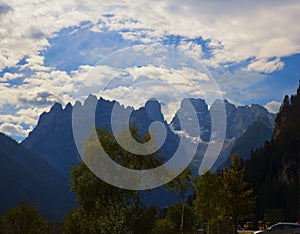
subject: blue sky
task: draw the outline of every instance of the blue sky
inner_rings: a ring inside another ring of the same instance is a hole
[[[48,110],[54,102],[74,103],[77,98],[82,98],[90,92],[98,90],[104,89],[103,96],[112,99],[117,99],[125,105],[141,106],[146,99],[153,96],[170,103],[170,108],[165,110],[165,115],[171,117],[178,106],[174,100],[180,97],[173,94],[172,88],[184,96],[198,97],[211,99],[213,95],[220,95],[237,105],[263,104],[270,112],[276,112],[285,94],[292,95],[298,86],[300,77],[300,29],[298,25],[300,21],[300,1],[247,1],[239,2],[231,0],[227,1],[191,0],[184,1],[172,0],[135,1],[129,0],[99,2],[90,0],[74,1],[43,0],[27,1],[14,0],[8,1],[0,1],[0,130],[20,141],[34,128],[41,113]],[[215,82],[218,89],[213,85],[208,85],[207,77]],[[173,58],[177,55],[183,55],[180,59],[184,66]],[[169,86],[159,85],[158,82],[168,82]],[[195,66],[194,61],[201,63],[201,67]],[[201,88],[201,93],[195,89],[195,85]],[[186,81],[183,77],[187,77],[191,82]]]

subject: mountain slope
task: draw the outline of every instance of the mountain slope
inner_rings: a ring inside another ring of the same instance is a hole
[[[54,168],[67,180],[69,177],[70,170],[72,166],[77,165],[80,161],[80,157],[77,151],[76,146],[73,139],[72,124],[72,107],[69,103],[63,110],[61,104],[56,103],[50,110],[48,113],[44,112],[40,117],[37,126],[21,144],[25,148],[29,149],[37,155],[43,160],[50,164]]]
[[[255,121],[250,125],[246,131],[235,143],[231,151],[231,155],[233,153],[237,153],[239,156],[245,160],[249,159],[251,152],[263,146],[265,142],[271,139],[273,133],[273,129],[267,126],[263,123],[258,121]],[[224,164],[223,163],[222,167],[230,166],[230,158],[228,158]]]
[[[23,200],[28,201],[39,208],[42,214],[52,221],[62,220],[64,216],[69,210],[75,206],[74,196],[69,192],[69,188],[64,178],[60,176],[58,172],[45,162],[28,150],[10,138],[1,133],[0,134],[0,206],[0,212],[3,212],[9,208],[16,206]]]
[[[246,169],[245,174],[247,179],[252,185],[256,194],[259,197],[257,207],[257,216],[262,217],[266,208],[274,208],[281,209],[285,218],[288,220],[297,220],[299,217],[300,206],[299,202],[300,192],[300,87],[299,87],[296,95],[294,95],[290,98],[286,96],[275,121],[275,127],[272,139],[261,148],[252,153],[249,161],[245,163]]]

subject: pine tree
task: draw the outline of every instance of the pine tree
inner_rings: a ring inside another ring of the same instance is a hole
[[[233,154],[231,157],[231,168],[225,168],[222,175],[222,180],[224,188],[224,192],[226,203],[226,207],[227,215],[231,217],[233,222],[234,228],[238,227],[237,226],[239,221],[252,215],[252,212],[255,206],[255,199],[252,194],[253,194],[253,190],[249,188],[249,184],[244,181],[244,169],[240,162],[237,154]]]

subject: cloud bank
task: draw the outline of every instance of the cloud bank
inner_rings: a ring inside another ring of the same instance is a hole
[[[93,80],[88,81],[92,84],[105,85],[118,71],[112,62],[98,66],[96,62],[128,46],[157,44],[161,46],[172,46],[177,49],[183,49],[188,55],[200,60],[209,70],[221,89],[225,97],[234,101],[244,103],[261,98],[272,100],[257,86],[275,72],[285,70],[285,58],[300,52],[300,28],[297,24],[300,20],[300,2],[291,0],[283,1],[246,1],[238,2],[233,0],[225,1],[194,0],[182,1],[177,0],[151,1],[126,0],[97,2],[90,0],[51,0],[47,1],[41,0],[30,1],[12,0],[8,2],[0,2],[0,93],[0,118],[1,130],[12,135],[23,136],[34,126],[39,114],[55,102],[74,103],[74,92],[88,73],[97,71]],[[130,78],[128,82],[106,91],[108,96],[117,91],[132,94],[125,104],[131,105],[139,97],[143,96],[142,88],[127,86],[145,72],[150,80],[158,76],[171,79],[174,85],[177,81],[175,74],[169,75],[172,70],[157,66],[146,66],[141,69],[127,69]],[[181,70],[194,82],[205,85],[205,76],[201,76],[193,70]],[[177,84],[183,92],[196,97],[200,93],[183,84]],[[265,104],[267,109],[274,112],[278,109],[278,99]],[[150,97],[168,92],[166,88],[157,86],[155,92],[147,92]],[[207,88],[207,94],[215,92]],[[99,72],[103,75],[97,80]],[[176,104],[171,107],[176,109]],[[193,80],[192,76],[198,77]],[[125,56],[124,61],[129,58]]]

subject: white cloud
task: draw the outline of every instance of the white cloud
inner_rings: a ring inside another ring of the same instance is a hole
[[[174,116],[180,105],[181,100],[188,97],[200,97],[206,100],[210,104],[217,99],[221,99],[221,95],[215,85],[208,78],[206,74],[200,73],[190,68],[178,70],[174,69],[168,69],[164,67],[146,66],[144,67],[134,67],[129,69],[125,69],[124,73],[120,72],[119,76],[114,77],[109,84],[102,92],[103,87],[100,85],[89,86],[85,87],[83,82],[80,88],[81,89],[86,92],[85,98],[88,93],[92,93],[110,100],[116,100],[126,106],[132,106],[136,109],[144,105],[145,102],[151,98],[155,98],[162,103],[162,111],[166,120],[170,122]],[[189,79],[190,74],[200,75],[200,78]],[[92,91],[99,90],[99,92],[94,92]]]
[[[24,56],[35,57],[40,50],[49,46],[48,38],[55,36],[58,31],[64,28],[76,25],[84,21],[90,21],[96,25],[100,17],[111,30],[122,30],[122,34],[132,38],[136,35],[136,30],[141,29],[152,38],[160,38],[168,34],[183,35],[191,38],[200,37],[212,40],[212,43],[222,45],[214,49],[211,65],[231,61],[238,62],[254,56],[256,59],[275,57],[281,57],[300,52],[299,34],[300,30],[298,26],[300,5],[299,1],[266,1],[262,4],[259,0],[238,2],[232,0],[228,1],[199,1],[195,0],[183,1],[174,0],[156,1],[140,1],[124,0],[116,2],[105,2],[99,3],[91,0],[75,1],[62,1],[54,0],[45,2],[41,0],[33,1],[13,0],[9,2],[8,11],[1,15],[1,22],[0,39],[1,43],[0,56],[0,69],[9,66],[13,66]],[[112,13],[114,17],[102,17],[102,14]],[[139,37],[147,42],[147,37]]]
[[[111,89],[106,90],[103,92],[101,92],[101,96],[109,100],[116,100],[125,106],[132,106],[136,109],[142,106],[144,106],[145,102],[152,98],[156,98],[162,105],[162,112],[166,120],[170,122],[174,116],[174,115],[180,106],[180,103],[184,95],[171,87],[164,86],[158,82],[144,82],[134,86],[127,87],[121,86]],[[96,95],[100,97],[100,94]]]
[[[0,91],[1,95],[0,102],[0,110],[1,112],[1,107],[5,106],[3,105],[8,105],[12,103],[15,104],[17,103],[17,96],[19,95],[20,91],[15,87],[11,87],[9,83],[0,83]]]
[[[264,89],[262,94],[258,94],[255,90],[255,84],[258,84],[266,79],[267,75],[258,72],[245,70],[241,70],[241,69],[231,72],[225,69],[220,71],[218,70],[212,72],[212,74],[217,83],[217,84],[224,93],[223,95],[227,100],[232,99],[237,101],[241,103],[248,102],[251,100],[256,100],[266,94],[266,92]]]
[[[28,134],[32,129],[24,129],[21,125],[8,123],[2,123],[4,124],[0,125],[0,132],[2,132],[9,136],[26,137]]]
[[[275,113],[275,114],[279,112],[279,109],[281,105],[281,103],[276,101],[271,101],[267,103],[263,106],[271,113]]]
[[[188,97],[202,97],[209,104],[218,99],[222,99],[222,94],[216,86],[210,75],[203,65],[198,62],[181,48],[155,45],[139,45],[131,48],[124,49],[104,59],[101,63],[94,67],[90,66],[82,66],[79,71],[72,73],[75,78],[81,81],[78,92],[74,98],[81,100],[91,93],[112,100],[117,100],[126,106],[133,106],[137,108],[143,105],[149,99],[153,97],[163,102],[174,107],[166,108],[164,113],[168,121],[174,116],[177,109],[173,106],[179,106],[181,99]]]
[[[168,68],[163,66],[157,67],[152,65],[148,65],[146,66],[138,67],[134,67],[126,69],[126,73],[127,72],[131,75],[133,80],[137,80],[137,79],[145,77],[149,79],[156,80],[160,80],[168,82],[170,84],[185,85],[183,84],[188,83],[190,84],[192,80],[196,82],[200,82],[204,81],[208,82],[209,78],[207,74],[188,67],[184,67],[181,69]]]
[[[38,120],[39,115],[32,117],[33,116],[28,116],[24,113],[20,115],[9,115],[1,114],[0,117],[0,122],[4,123],[19,124],[26,124],[32,126],[34,126],[37,122],[37,118]]]
[[[5,81],[14,80],[14,79],[23,77],[23,74],[19,73],[11,73],[7,72],[5,73],[4,73],[3,77],[3,81]]]
[[[51,92],[45,91],[41,92],[35,92],[27,93],[25,96],[24,93],[18,97],[18,102],[26,105],[35,106],[45,106],[52,105],[56,102],[62,102],[62,100],[51,93]]]
[[[202,50],[202,46],[194,43],[192,42],[181,42],[181,44],[179,46],[180,50],[181,49],[190,55],[197,59],[200,59],[203,55],[204,54]]]
[[[219,47],[214,49],[212,63],[234,62],[241,61],[253,57],[259,58],[268,57],[281,57],[296,53],[300,51],[299,35],[300,31],[297,23],[300,19],[299,11],[300,7],[299,1],[289,1],[285,2],[275,1],[264,1],[264,3],[257,1],[245,1],[241,2],[231,1],[199,1],[193,0],[181,2],[183,1],[161,1],[148,2],[151,10],[156,11],[158,16],[154,22],[151,16],[156,14],[150,10],[147,12],[142,12],[144,16],[139,20],[146,23],[159,31],[191,37],[201,36],[206,39],[211,39],[214,43],[219,42]]]
[[[81,66],[78,71],[73,72],[71,77],[77,81],[84,81],[86,86],[92,86],[96,85],[100,86],[104,86],[119,73],[118,70],[106,65],[93,66],[89,66],[88,65],[84,66]]]
[[[59,36],[59,31],[70,26],[79,26],[82,21],[90,21],[92,32],[100,32],[107,31],[120,33],[125,39],[138,40],[144,43],[161,43],[164,38],[171,34],[191,38],[201,37],[208,40],[208,44],[211,48],[212,56],[204,60],[205,64],[218,67],[222,63],[232,63],[244,61],[250,58],[252,62],[243,70],[232,73],[225,70],[222,74],[215,74],[216,80],[222,89],[231,95],[236,100],[242,100],[241,95],[248,95],[248,100],[253,94],[245,92],[247,88],[265,78],[260,72],[269,73],[283,68],[282,57],[300,52],[300,29],[298,25],[300,18],[300,2],[288,0],[283,2],[278,0],[273,1],[269,0],[262,2],[257,0],[237,2],[233,0],[225,1],[194,0],[182,1],[176,0],[152,1],[122,0],[115,2],[107,1],[99,2],[92,0],[75,0],[65,1],[51,0],[47,1],[41,0],[30,1],[20,0],[12,0],[5,4],[1,3],[0,54],[0,72],[3,68],[16,66],[17,72],[8,72],[3,75],[0,85],[0,118],[8,124],[16,124],[16,130],[22,132],[20,128],[23,123],[31,125],[40,113],[52,103],[58,101],[64,104],[70,101],[74,103],[73,94],[86,76],[95,77],[86,81],[86,86],[92,87],[96,84],[95,89],[105,86],[118,72],[117,68],[124,68],[135,59],[139,61],[140,57],[131,58],[125,53],[116,66],[111,62],[94,66],[83,65],[76,71],[69,73],[51,68],[44,65],[44,58],[41,52],[50,46],[49,39]],[[204,81],[209,78],[202,70],[183,68],[178,74],[174,69],[169,70],[163,69],[157,65],[165,62],[168,57],[160,58],[165,49],[152,51],[150,47],[146,51],[142,46],[143,54],[151,53],[162,61],[156,60],[155,67],[147,67],[135,68],[127,70],[132,76],[148,75],[147,80],[154,80],[158,76],[167,81],[183,93],[191,96],[204,95],[197,89],[181,79],[179,74],[184,74],[194,82],[209,96],[213,96],[216,91]],[[107,95],[111,97],[119,92],[128,92],[126,104],[136,104],[138,96],[145,98],[166,95],[168,89],[157,86],[155,92],[145,88],[132,86],[128,81],[106,91]],[[178,47],[196,58],[203,58],[203,47],[192,42],[180,41]],[[274,110],[278,104],[272,102],[265,105]],[[25,78],[16,84],[10,81],[19,78]],[[22,59],[26,60],[26,64],[15,66]],[[176,109],[176,105],[170,101],[171,108],[166,109]],[[111,17],[102,16],[111,13]],[[74,28],[74,33],[81,28]],[[171,94],[168,101],[174,98]],[[169,117],[172,111],[167,110]],[[9,110],[4,106],[9,104]],[[119,48],[114,46],[111,50]],[[124,63],[122,67],[121,59]]]
[[[40,55],[36,55],[36,54],[31,56],[27,58],[26,59],[26,64],[20,66],[20,70],[24,70],[24,69],[28,68],[33,71],[51,71],[51,68],[44,66],[44,57]]]
[[[277,58],[273,60],[269,61],[265,58],[262,59],[260,59],[253,62],[248,65],[247,70],[251,71],[255,71],[267,73],[272,73],[273,71],[282,69],[284,67],[284,63],[279,60],[281,59]]]
[[[73,101],[71,97],[72,97],[72,93],[76,90],[75,86],[77,82],[73,78],[64,71],[54,70],[48,71],[39,71],[35,72],[28,78],[24,79],[23,84],[19,85],[17,89],[19,93],[18,98],[18,102],[15,104],[18,104],[20,100],[26,101],[39,103],[44,105],[43,102],[47,101],[48,105],[54,102],[60,102],[64,105],[68,102]]]

